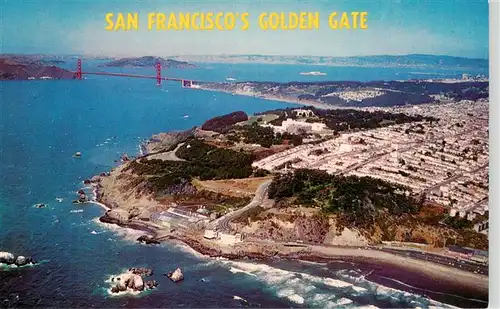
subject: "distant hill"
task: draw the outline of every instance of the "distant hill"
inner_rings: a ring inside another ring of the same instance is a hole
[[[184,61],[178,61],[171,59],[166,59],[159,57],[147,56],[143,56],[145,57],[140,57],[124,58],[116,60],[106,63],[100,66],[111,67],[151,67],[155,66],[157,62],[161,63],[162,67],[169,68],[192,68],[197,66]]]
[[[62,64],[66,63],[65,57],[59,56],[54,56],[39,54],[28,54],[30,55],[22,54],[1,54],[0,59],[7,59],[12,62],[19,64],[24,64],[29,65],[27,64],[42,65],[55,65]]]
[[[410,54],[408,55],[383,55],[363,56],[341,57],[315,56],[285,56],[263,55],[220,55],[178,56],[170,58],[179,60],[199,62],[240,63],[258,63],[281,64],[299,64],[314,65],[337,66],[376,67],[395,67],[418,68],[464,69],[477,69],[486,70],[490,67],[488,59],[476,59],[450,56],[417,54]]]
[[[17,80],[40,79],[74,79],[74,73],[53,65],[48,64],[55,64],[64,63],[64,61],[55,59],[41,59],[34,56],[12,55],[4,55],[0,55],[0,80]]]

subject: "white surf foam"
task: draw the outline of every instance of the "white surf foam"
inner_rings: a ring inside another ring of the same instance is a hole
[[[285,289],[280,290],[276,293],[278,297],[282,298],[286,298],[291,301],[298,304],[303,304],[304,302],[304,298],[296,293],[294,289],[287,288]]]
[[[373,294],[380,299],[391,299],[397,302],[403,301],[416,307],[425,307],[434,306],[442,308],[456,308],[456,307],[435,301],[421,295],[390,288],[367,280],[361,270],[341,270],[335,273],[342,279],[337,279],[328,277],[316,276],[310,274],[291,271],[273,267],[266,264],[236,261],[225,261],[223,260],[218,263],[227,266],[232,273],[245,273],[265,283],[275,292],[277,296],[298,304],[305,304],[309,306],[326,308],[349,307],[355,306],[354,301],[349,296],[357,297],[361,294]],[[369,305],[371,306],[360,306],[359,308],[375,309],[378,307]],[[338,300],[335,295],[343,295]]]
[[[230,267],[229,271],[233,273],[242,273],[252,276],[256,277],[256,275],[252,273],[233,267]]]
[[[246,300],[238,296],[234,295],[233,298],[235,300],[241,300],[239,301],[248,302]]]
[[[129,228],[120,227],[114,224],[110,224],[99,221],[99,217],[95,217],[92,221],[97,225],[106,229],[110,231],[120,238],[131,242],[136,243],[138,237],[144,235],[145,233],[141,231],[136,230]]]
[[[316,291],[317,287],[316,284],[322,284],[335,290],[353,287],[350,283],[335,279],[315,276],[308,274],[276,268],[265,264],[236,261],[221,261],[222,264],[227,266],[232,273],[244,273],[255,277],[259,280],[265,282],[269,287],[273,289],[278,297],[285,299],[297,304],[305,304],[318,307],[332,306],[336,303],[330,301],[335,298],[335,291],[333,291],[329,294],[318,294]]]

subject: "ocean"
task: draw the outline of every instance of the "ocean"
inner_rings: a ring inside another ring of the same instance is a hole
[[[86,80],[36,81],[1,82],[0,105],[0,250],[34,257],[39,263],[33,267],[13,268],[0,267],[0,307],[51,307],[55,308],[94,307],[181,307],[190,308],[213,307],[221,308],[248,307],[274,308],[307,307],[419,307],[442,306],[487,307],[484,299],[475,300],[465,291],[450,291],[432,281],[425,290],[414,288],[415,278],[400,270],[380,269],[374,271],[373,266],[339,262],[320,264],[291,261],[266,262],[234,261],[208,259],[179,244],[143,245],[134,242],[141,232],[100,224],[97,219],[105,211],[96,204],[72,205],[71,201],[77,198],[76,191],[83,187],[83,180],[112,168],[123,153],[138,154],[140,143],[155,133],[192,128],[212,117],[238,110],[253,113],[293,105],[256,98],[181,88],[178,83],[168,82],[159,87],[151,80],[96,76],[88,76]],[[280,65],[225,64],[201,64],[200,68],[164,70],[163,74],[200,80],[221,81],[227,79],[272,81],[341,80],[383,80],[427,77],[457,77],[466,72],[406,69],[356,68]],[[139,295],[110,296],[106,280],[126,269],[139,266],[152,268],[155,273],[151,278],[159,282],[158,289]],[[163,274],[178,267],[184,272],[185,280],[175,285]],[[114,72],[122,71],[154,75],[156,71],[152,69],[105,69]],[[106,70],[97,66],[98,62],[83,63],[84,70]],[[325,71],[327,76],[303,76],[299,72]],[[47,208],[34,208],[36,203],[45,203]],[[82,152],[82,157],[74,158],[73,153]]]

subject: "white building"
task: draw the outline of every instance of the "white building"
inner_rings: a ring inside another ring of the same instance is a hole
[[[261,125],[264,126],[271,127],[275,132],[282,133],[286,132],[295,133],[302,129],[306,132],[312,132],[310,131],[317,132],[322,131],[327,129],[326,124],[318,122],[310,123],[295,120],[288,118],[282,122],[281,126],[265,125]]]
[[[209,229],[205,230],[204,234],[204,238],[209,239],[218,239],[219,237],[219,235],[217,231],[215,230],[214,230]]]
[[[233,235],[231,234],[221,233],[219,234],[220,240],[220,241],[226,244],[234,244],[242,241],[242,237],[240,233],[237,233]]]
[[[312,110],[296,109],[292,111],[299,117],[310,117],[315,116],[314,112]]]

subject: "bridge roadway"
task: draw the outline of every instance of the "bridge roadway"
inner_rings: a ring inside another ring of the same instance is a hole
[[[159,78],[156,76],[145,75],[133,74],[118,73],[102,72],[82,72],[82,75],[91,75],[112,76],[127,77],[138,78],[153,79],[157,80]],[[159,79],[167,81],[178,81],[180,82],[185,81],[189,81],[193,83],[202,83],[202,81],[189,80],[187,79],[171,77],[162,77]],[[72,73],[78,73],[77,71],[73,71]]]

